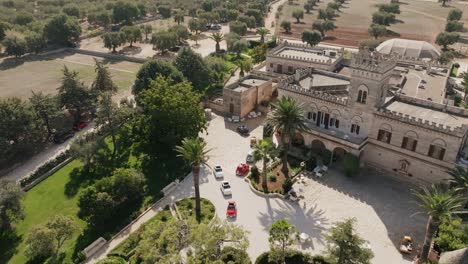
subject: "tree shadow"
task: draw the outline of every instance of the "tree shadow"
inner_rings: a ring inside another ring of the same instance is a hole
[[[100,237],[102,237],[107,240],[111,239],[114,235],[126,226],[138,216],[142,212],[142,208],[143,196],[141,198],[121,204],[113,213],[113,214],[106,217],[100,219],[99,223],[92,223],[87,226],[80,235],[77,239],[72,257],[73,259],[77,258],[78,254],[84,249]]]
[[[385,227],[387,232],[388,237],[393,243],[396,249],[399,248],[401,240],[404,235],[412,236],[415,243],[415,248],[423,242],[425,226],[427,219],[425,215],[416,213],[421,211],[416,204],[411,203],[414,198],[410,191],[411,187],[403,184],[390,176],[382,175],[384,173],[368,168],[365,169],[357,176],[349,178],[340,173],[333,167],[329,172],[324,180],[320,181],[321,184],[337,191],[357,201],[371,206]]]
[[[0,231],[0,263],[8,263],[9,259],[14,255],[17,253],[17,248],[20,242],[22,237],[20,236],[13,230],[14,231]]]
[[[148,192],[155,198],[159,197],[162,189],[168,184],[177,179],[182,179],[190,172],[190,168],[187,163],[180,159],[174,156],[176,155],[174,154],[164,157],[156,158],[152,159],[148,158],[144,159],[141,165],[141,169],[145,176],[147,180]]]
[[[400,37],[401,35],[399,33],[392,30],[387,29],[387,31],[385,33],[386,36],[395,37]]]

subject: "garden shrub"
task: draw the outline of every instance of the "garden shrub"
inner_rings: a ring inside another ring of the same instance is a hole
[[[55,158],[47,162],[38,168],[32,173],[28,176],[20,180],[20,187],[24,187],[31,183],[38,178],[50,171],[70,157],[70,151],[66,150]]]
[[[288,264],[321,264],[322,262],[314,262],[313,258],[308,254],[297,250],[289,250],[286,254],[285,263]],[[256,259],[255,264],[277,264],[277,263],[269,261],[269,253],[271,252],[264,252]],[[324,264],[328,264],[327,262],[323,262],[323,263]]]
[[[228,246],[223,248],[220,259],[221,260],[225,263],[235,263],[250,264],[252,263],[248,255],[245,251],[241,250],[231,247]]]
[[[347,153],[344,158],[344,160],[343,164],[346,176],[351,177],[356,175],[357,174],[358,174],[360,166],[360,162],[359,157],[356,156],[350,153]]]
[[[126,262],[126,260],[120,257],[112,256],[101,260],[96,264],[125,264]]]

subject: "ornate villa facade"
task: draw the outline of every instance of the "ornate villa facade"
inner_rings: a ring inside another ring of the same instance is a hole
[[[361,162],[365,165],[388,171],[402,179],[426,183],[442,181],[448,177],[446,171],[458,164],[465,164],[466,142],[468,127],[468,110],[450,106],[441,98],[440,102],[406,95],[405,88],[391,86],[398,80],[405,74],[395,70],[398,63],[397,58],[362,50],[347,65],[347,75],[321,70],[311,67],[298,70],[294,74],[281,79],[278,85],[279,96],[291,97],[303,104],[306,110],[306,117],[310,131],[301,134],[303,143],[313,148],[325,148],[333,152],[334,158],[341,158],[345,153],[350,152],[360,157]],[[428,84],[426,89],[438,89],[436,93],[445,92],[445,86],[432,87]],[[421,70],[426,79],[432,79],[430,69]],[[421,81],[406,89],[421,89]],[[442,73],[439,79],[444,79],[446,74]]]

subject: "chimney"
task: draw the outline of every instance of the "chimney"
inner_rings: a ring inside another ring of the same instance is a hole
[[[299,82],[301,78],[301,74],[299,69],[297,69],[295,73],[295,81],[298,82]]]
[[[310,76],[309,90],[312,90],[313,88],[313,82],[314,78],[312,74]]]

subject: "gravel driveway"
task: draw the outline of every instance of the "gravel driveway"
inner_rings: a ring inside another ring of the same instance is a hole
[[[275,198],[264,198],[253,193],[243,178],[235,175],[235,169],[238,164],[245,161],[246,153],[250,150],[249,143],[249,137],[243,137],[234,131],[237,124],[225,123],[222,117],[216,117],[211,121],[206,138],[209,147],[214,149],[211,152],[210,165],[221,165],[224,170],[224,179],[231,183],[233,193],[232,197],[223,197],[219,189],[221,181],[215,179],[210,169],[205,169],[200,177],[201,183],[201,196],[211,200],[215,206],[219,217],[224,218],[228,199],[236,200],[238,207],[238,218],[232,221],[242,226],[249,231],[250,246],[248,252],[254,261],[262,252],[269,250],[268,237],[268,228],[274,221],[285,218],[295,225],[297,230],[309,234],[312,239],[312,243],[296,247],[314,254],[319,254],[325,247],[322,236],[333,223],[348,217],[357,217],[357,229],[361,236],[369,241],[375,255],[372,263],[410,263],[409,259],[403,258],[396,248],[403,235],[412,235],[416,243],[422,242],[426,218],[422,215],[413,215],[417,210],[414,204],[409,203],[411,196],[407,188],[402,184],[385,177],[379,176],[376,172],[366,171],[365,176],[351,179],[345,177],[332,169],[326,177],[319,182],[309,179],[303,184],[294,186],[303,193],[305,199],[297,203]],[[253,130],[251,134],[261,139],[262,127],[258,125],[262,120],[248,120],[247,126]],[[185,187],[180,186],[187,194],[192,192],[192,180],[188,180]]]

